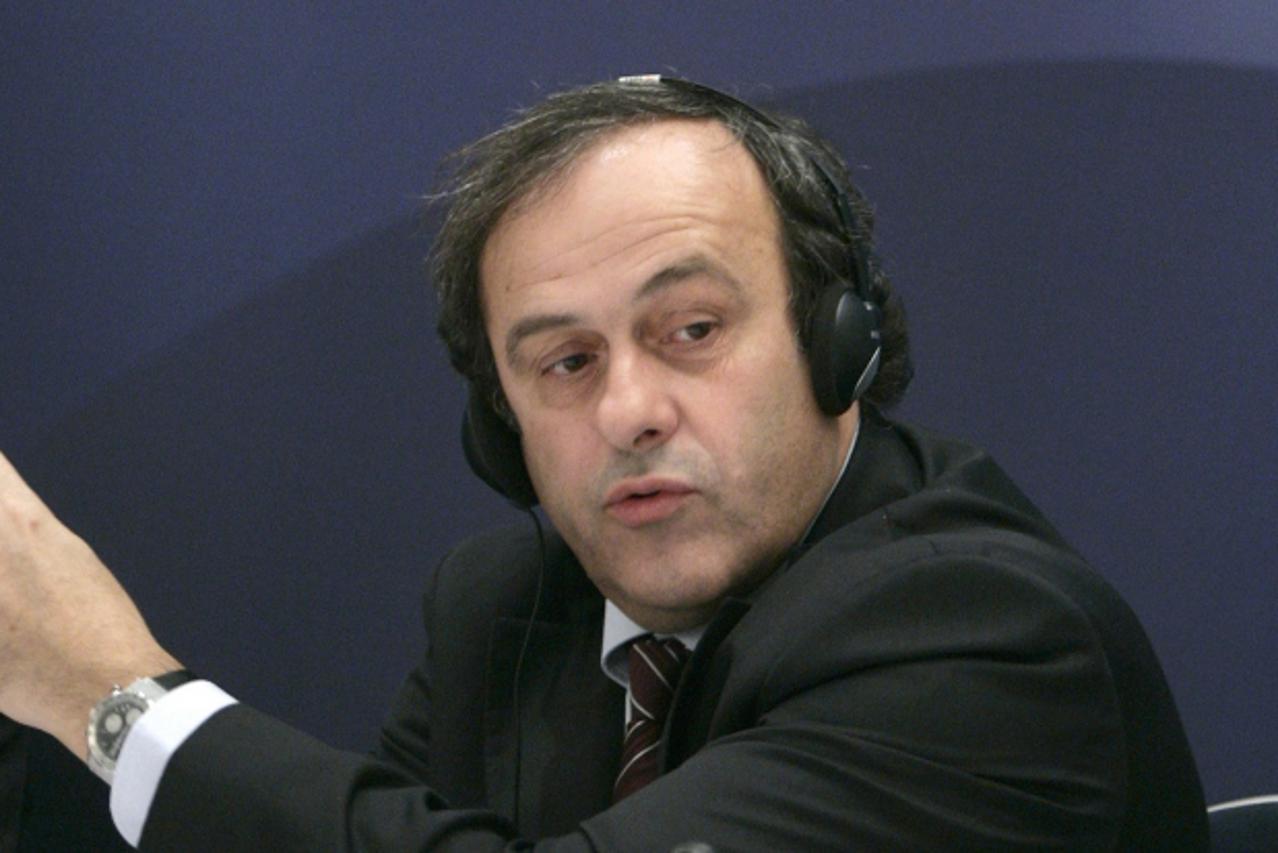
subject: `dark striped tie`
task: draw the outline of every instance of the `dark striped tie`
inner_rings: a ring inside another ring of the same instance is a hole
[[[649,635],[631,643],[628,652],[630,719],[626,729],[621,758],[621,768],[614,786],[613,802],[617,802],[658,777],[657,752],[664,724],[680,672],[689,655],[688,650],[676,638],[658,639]]]

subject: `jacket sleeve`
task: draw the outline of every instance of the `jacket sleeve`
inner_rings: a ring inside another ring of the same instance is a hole
[[[560,838],[519,841],[506,821],[487,810],[455,810],[403,768],[330,748],[240,705],[219,713],[178,751],[164,777],[141,842],[144,850],[488,850],[515,849],[653,851],[696,840],[717,849],[1029,850],[1113,848],[1125,808],[1122,727],[1110,673],[1089,616],[1055,588],[1032,575],[986,558],[926,557],[836,591],[816,582],[803,587],[801,606],[755,607],[728,636],[710,664],[729,673],[711,696],[690,695],[683,701],[709,709],[707,739],[658,781]]]

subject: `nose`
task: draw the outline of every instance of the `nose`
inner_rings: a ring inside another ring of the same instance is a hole
[[[627,453],[646,452],[664,444],[675,431],[679,418],[677,406],[659,368],[640,353],[632,351],[614,352],[608,365],[605,384],[597,406],[597,417],[599,428],[606,441],[618,450]]]

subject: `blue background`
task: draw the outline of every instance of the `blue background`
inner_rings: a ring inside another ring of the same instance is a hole
[[[461,535],[497,523],[527,524],[467,473],[456,438],[463,394],[433,336],[435,306],[421,267],[433,221],[419,213],[442,156],[555,89],[626,73],[669,70],[808,117],[839,143],[878,210],[883,255],[911,314],[918,377],[899,415],[984,444],[1133,605],[1163,659],[1212,801],[1278,789],[1275,530],[1278,519],[1278,335],[1278,15],[1271,3],[790,3],[342,4],[225,2],[215,4],[8,4],[0,14],[0,446],[56,511],[113,566],[167,647],[234,694],[342,747],[364,748],[421,642],[417,601],[435,562]],[[28,838],[69,847],[103,831],[102,790],[52,744],[35,740],[27,800]],[[87,797],[85,827],[56,815]]]

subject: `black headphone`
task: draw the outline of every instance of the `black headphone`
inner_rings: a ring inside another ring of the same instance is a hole
[[[843,413],[868,390],[878,372],[881,356],[880,311],[871,299],[868,259],[857,237],[856,222],[849,199],[827,166],[815,158],[811,162],[825,184],[849,250],[854,281],[837,280],[821,290],[806,329],[807,355],[815,397],[822,411],[833,417]],[[464,454],[473,471],[487,484],[521,509],[529,509],[539,502],[526,468],[520,436],[472,386],[461,428]],[[781,130],[774,119],[735,97],[695,82],[657,75],[620,78],[619,83],[638,85],[668,85],[745,111],[769,128]]]

